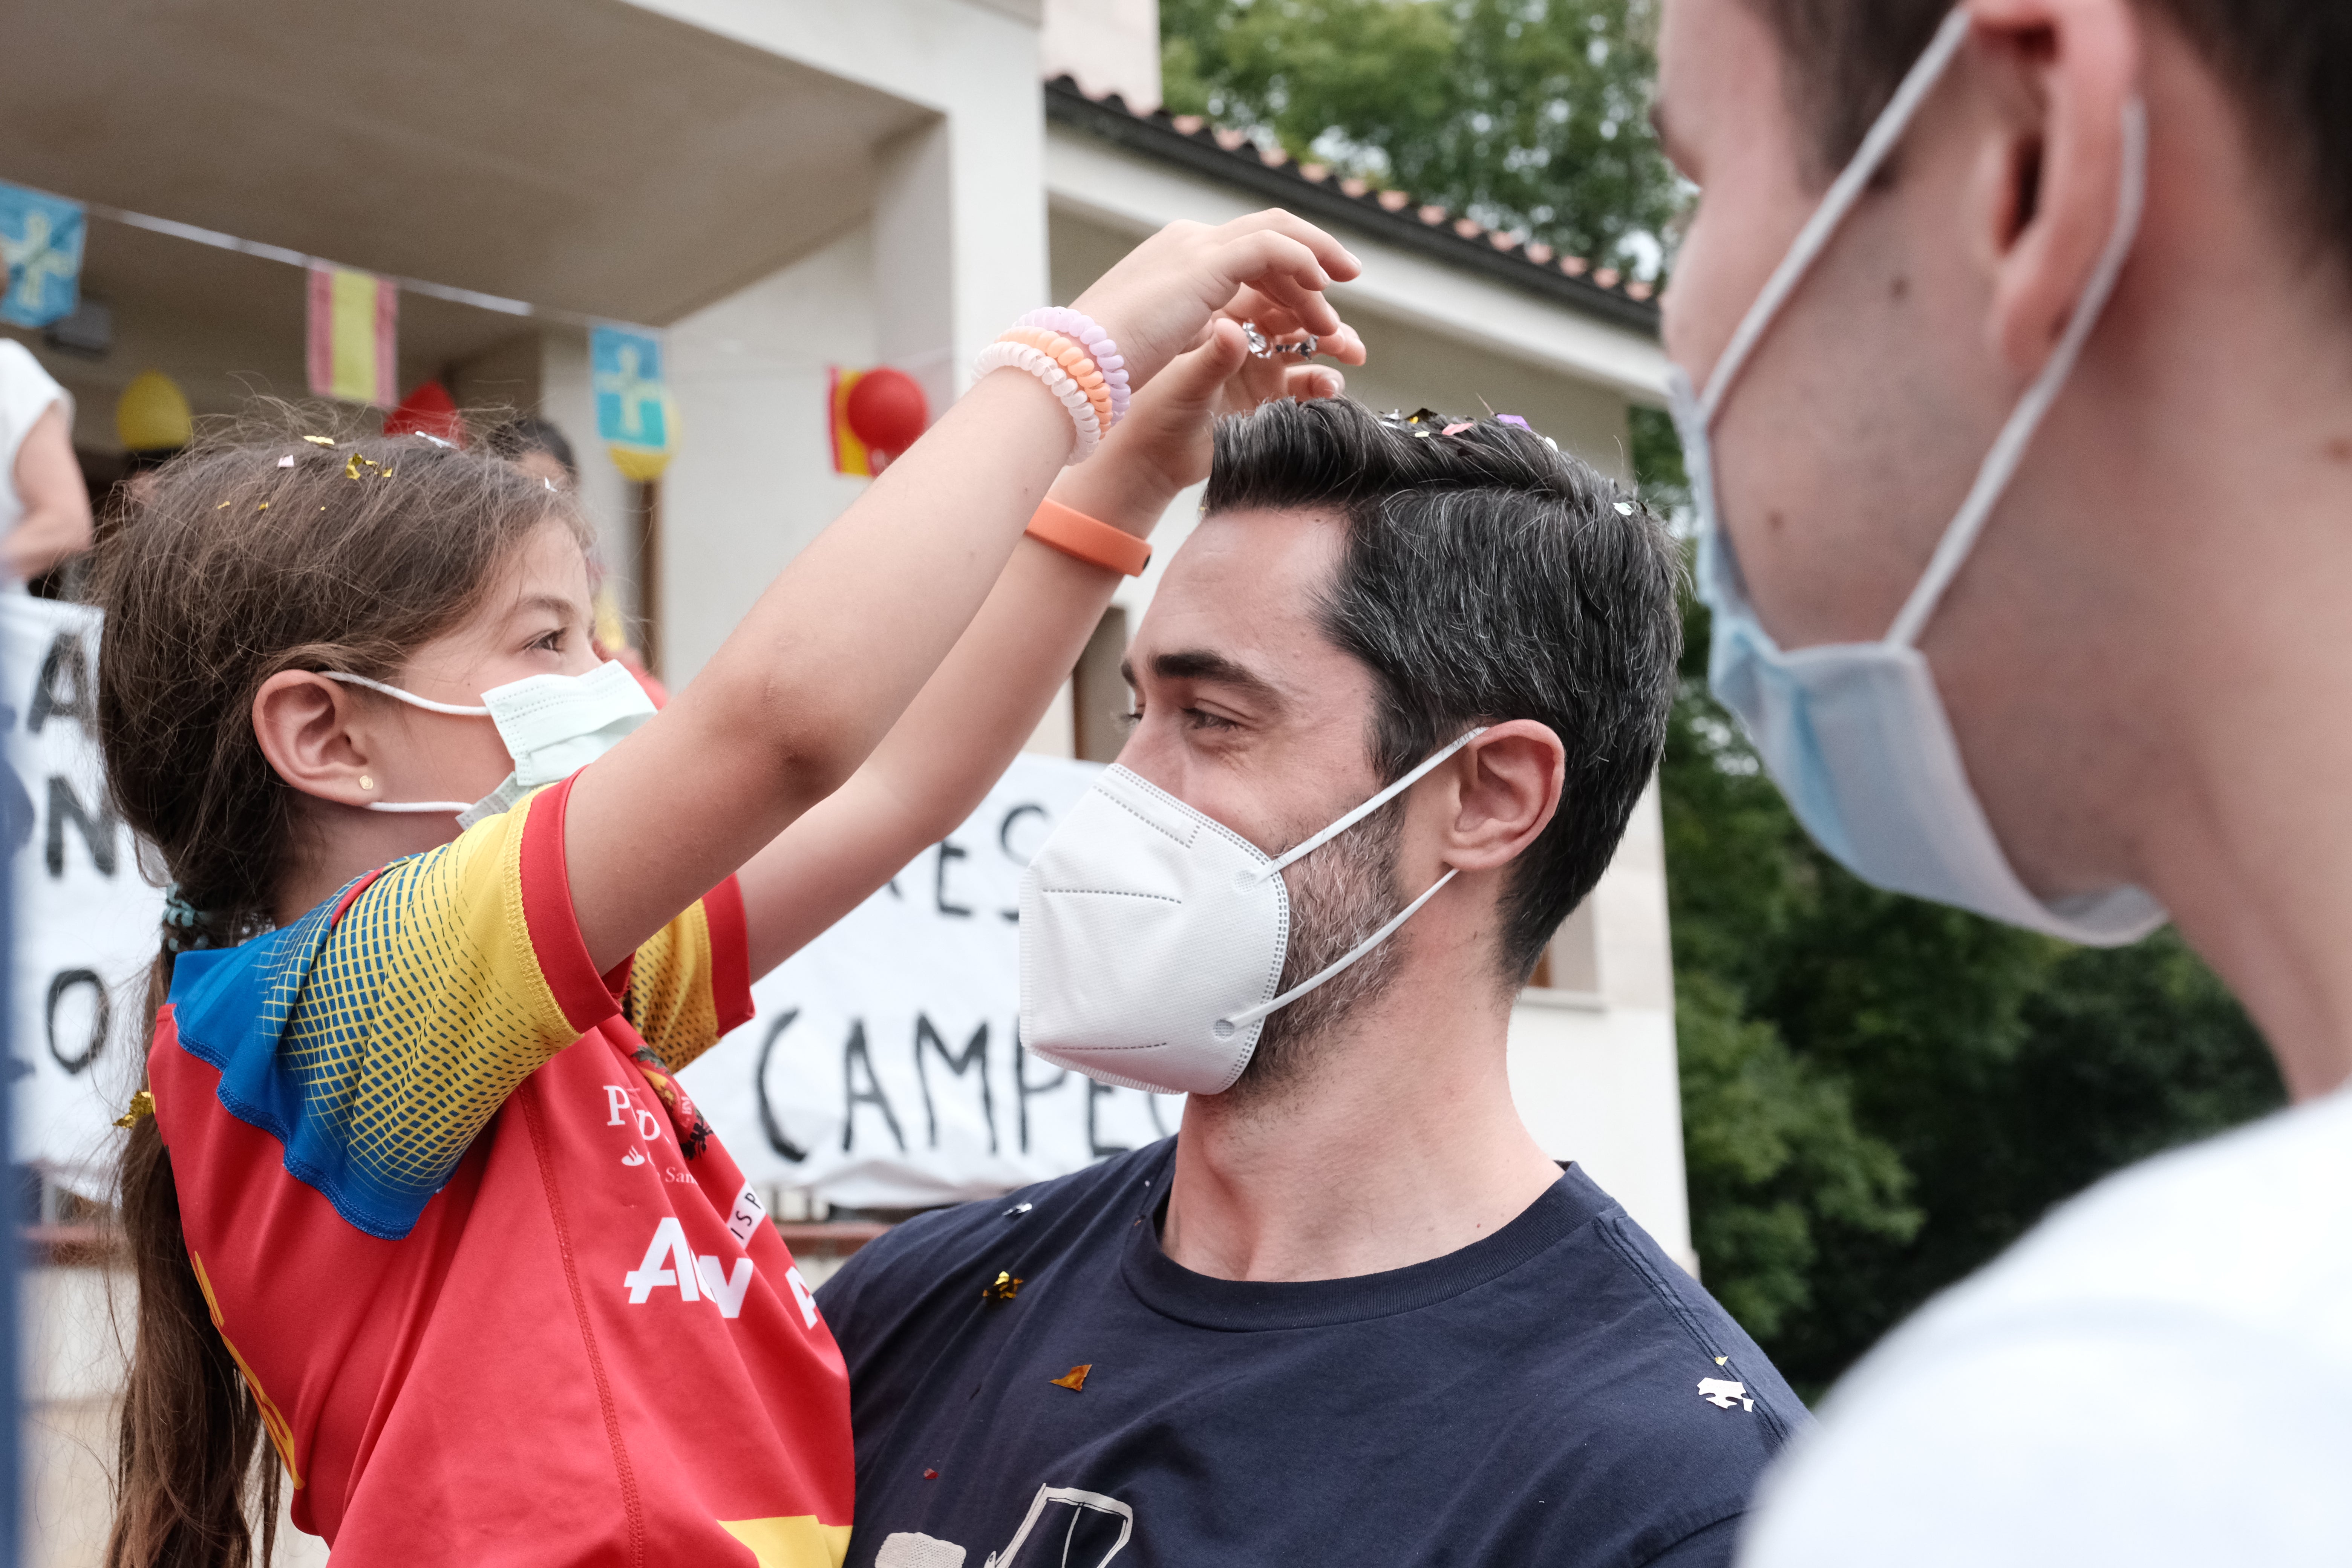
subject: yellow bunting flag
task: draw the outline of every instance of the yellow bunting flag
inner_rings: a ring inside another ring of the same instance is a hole
[[[308,380],[312,395],[389,407],[395,403],[397,287],[392,280],[345,268],[313,268],[309,274]]]
[[[829,434],[834,472],[872,478],[877,471],[868,448],[852,430],[846,412],[849,396],[864,373],[835,366],[830,367],[828,400]]]

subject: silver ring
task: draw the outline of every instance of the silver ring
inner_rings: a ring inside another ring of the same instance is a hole
[[[1319,339],[1311,332],[1303,334],[1303,341],[1274,343],[1253,321],[1242,321],[1251,355],[1263,359],[1286,354],[1296,354],[1302,361],[1314,356],[1318,353]]]

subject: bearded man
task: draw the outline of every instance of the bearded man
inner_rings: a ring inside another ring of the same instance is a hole
[[[909,1222],[856,1256],[819,1296],[851,1371],[860,1521],[848,1556],[860,1568],[1236,1563],[1722,1564],[1753,1481],[1804,1413],[1751,1340],[1583,1172],[1550,1161],[1517,1117],[1506,1072],[1509,1011],[1554,929],[1597,882],[1658,759],[1676,678],[1678,553],[1661,526],[1601,476],[1514,422],[1396,420],[1332,399],[1273,405],[1218,427],[1203,520],[1172,562],[1129,652],[1137,724],[1119,759],[1037,855],[1023,893],[1024,1044],[1106,1081],[1191,1094],[1178,1136],[1068,1177]]]

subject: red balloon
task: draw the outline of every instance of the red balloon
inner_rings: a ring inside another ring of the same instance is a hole
[[[909,448],[929,425],[928,402],[919,383],[900,371],[884,367],[865,372],[852,387],[845,401],[845,414],[851,432],[869,449],[892,458]]]
[[[388,437],[419,432],[459,447],[465,446],[465,430],[453,396],[437,380],[429,380],[411,391],[386,416],[383,432]]]

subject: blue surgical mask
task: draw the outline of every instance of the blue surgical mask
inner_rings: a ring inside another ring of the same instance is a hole
[[[1801,822],[1820,846],[1864,881],[2083,943],[2116,946],[2139,939],[2165,921],[2165,910],[2145,890],[2128,885],[2045,901],[2027,890],[2004,855],[1971,785],[1918,637],[2010,481],[2105,304],[2136,234],[2145,193],[2145,109],[2137,100],[2125,110],[2123,181],[2114,228],[2059,342],[2002,428],[1913,593],[1883,640],[1782,650],[1764,629],[1749,601],[1718,512],[1708,432],[1738,374],[1787,299],[1859,197],[1969,36],[1968,13],[1955,9],[1813,214],[1729,342],[1702,397],[1677,366],[1669,384],[1700,524],[1697,590],[1712,614],[1710,689],[1738,718]]]
[[[494,721],[516,767],[490,795],[475,803],[442,801],[372,802],[367,809],[389,814],[454,815],[461,830],[509,809],[531,790],[560,780],[605,753],[656,711],[641,686],[621,663],[606,660],[594,670],[580,676],[541,674],[486,690],[479,706],[437,702],[380,681],[342,672],[321,671],[329,679],[373,690],[425,710],[454,716],[489,719]]]

